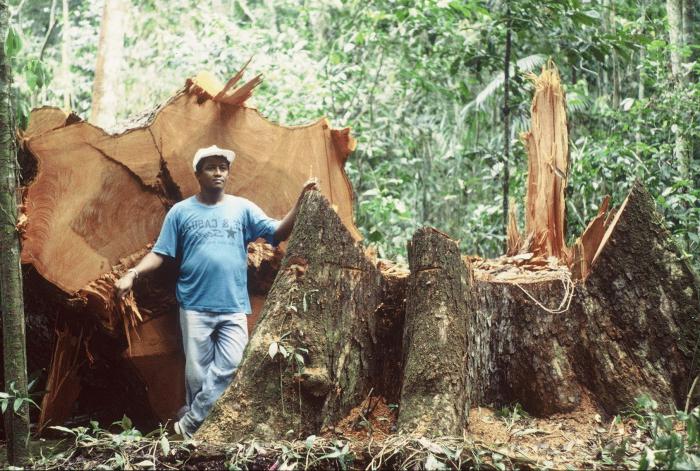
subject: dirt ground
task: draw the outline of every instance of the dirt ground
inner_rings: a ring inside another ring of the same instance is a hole
[[[84,436],[82,445],[76,445],[76,439],[67,435],[66,440],[32,440],[32,447],[35,460],[32,467],[45,469],[92,468],[96,466],[144,468],[193,469],[217,469],[224,466],[234,469],[442,469],[450,468],[519,469],[636,469],[638,464],[634,457],[640,455],[649,441],[647,433],[631,418],[603,418],[591,408],[544,418],[531,417],[518,406],[499,409],[476,407],[470,410],[469,423],[463,437],[440,437],[429,439],[396,435],[397,407],[380,397],[369,397],[336,425],[322,430],[318,437],[312,436],[303,441],[264,444],[253,439],[241,443],[220,445],[179,441],[162,433],[133,440],[134,433],[110,434],[103,429],[93,438]],[[5,465],[4,445],[1,450],[0,464]],[[37,459],[42,455],[46,458],[55,455],[56,459]]]
[[[527,465],[534,468],[564,469],[569,468],[595,468],[625,464],[625,454],[639,454],[647,441],[645,434],[637,428],[634,420],[617,417],[605,420],[590,406],[568,414],[560,414],[544,418],[534,418],[517,406],[498,410],[486,407],[475,407],[470,410],[468,427],[465,431],[465,438],[477,447],[511,458],[513,462]],[[335,427],[324,431],[324,437],[348,439],[353,445],[353,449],[366,449],[371,446],[380,446],[395,430],[397,414],[394,405],[389,405],[379,396],[357,407]]]

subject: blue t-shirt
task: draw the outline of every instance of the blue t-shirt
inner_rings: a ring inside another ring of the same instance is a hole
[[[215,312],[252,312],[247,290],[247,244],[261,237],[274,244],[273,235],[280,222],[269,217],[256,205],[247,199],[226,194],[224,200],[216,205],[204,205],[193,196],[175,204],[166,215],[160,234],[152,252],[174,258],[181,258],[176,294],[182,308],[191,310]]]

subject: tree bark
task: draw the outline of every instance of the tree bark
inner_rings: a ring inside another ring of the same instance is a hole
[[[233,382],[218,402],[196,435],[201,440],[216,442],[234,442],[248,436],[255,436],[267,439],[298,437],[302,438],[319,432],[323,426],[334,424],[364,399],[369,392],[378,373],[375,369],[381,352],[377,349],[375,314],[381,306],[385,283],[378,269],[369,261],[323,196],[316,192],[309,192],[305,196],[279,273],[269,294],[259,321],[253,332]]]
[[[460,256],[457,243],[434,229],[424,228],[417,231],[408,246],[411,274],[408,279],[403,347],[404,356],[403,369],[403,382],[398,423],[399,432],[416,434],[422,436],[460,435],[465,426],[469,408],[466,364],[467,346],[467,335],[470,295],[469,291],[471,274]]]
[[[22,289],[22,274],[20,266],[19,234],[16,227],[17,221],[17,198],[16,194],[18,174],[14,136],[13,115],[10,99],[10,88],[11,82],[9,66],[4,50],[4,42],[8,29],[9,15],[8,6],[5,1],[0,1],[0,37],[2,41],[0,48],[0,295],[0,308],[2,312],[4,373],[5,391],[17,398],[27,398],[26,346],[25,341],[24,309]],[[16,411],[12,398],[5,414],[5,429],[7,440],[7,458],[9,463],[15,466],[23,466],[28,457],[29,424],[28,405],[25,401]]]
[[[123,56],[126,15],[126,5],[124,0],[106,0],[104,5],[93,87],[90,122],[102,128],[108,128],[115,125],[120,95],[123,88],[120,70]]]
[[[696,336],[700,329],[700,294],[696,278],[655,211],[650,195],[637,183],[610,225],[594,260],[591,273],[585,281],[572,284],[565,266],[544,276],[500,282],[477,277],[474,296],[476,312],[470,342],[469,362],[472,401],[479,403],[504,404],[518,402],[531,414],[546,415],[587,407],[615,414],[632,404],[635,398],[644,392],[666,403],[670,399],[679,407],[698,368],[693,359]]]
[[[696,25],[694,28],[695,21],[695,17],[697,14],[697,7],[693,1],[694,0],[683,0],[683,12],[682,27],[685,45],[686,44],[690,45],[695,43],[695,35]],[[691,51],[689,61],[694,60],[697,56],[697,50]],[[691,79],[695,77],[691,74]]]

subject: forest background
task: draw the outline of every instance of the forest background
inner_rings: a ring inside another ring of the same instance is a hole
[[[700,265],[700,126],[700,92],[697,36],[700,11],[694,0],[539,0],[423,0],[214,0],[207,2],[188,0],[12,0],[7,52],[12,60],[17,125],[25,128],[31,108],[48,104],[71,110],[109,130],[123,129],[126,122],[164,102],[200,70],[212,71],[225,81],[252,56],[248,74],[264,73],[264,81],[248,103],[272,120],[288,125],[304,124],[326,115],[335,127],[351,126],[359,145],[345,166],[356,193],[356,221],[367,242],[376,245],[380,256],[403,260],[407,241],[419,225],[432,225],[460,240],[463,253],[491,257],[504,253],[506,207],[514,201],[522,208],[528,159],[518,134],[528,129],[533,84],[525,77],[552,59],[559,68],[566,91],[570,131],[571,162],[567,192],[568,242],[579,234],[596,213],[604,195],[611,194],[615,205],[621,204],[634,179],[640,179],[654,195],[672,233],[697,270]],[[112,95],[97,108],[94,100],[103,90]],[[100,32],[109,23],[109,40],[100,42]]]

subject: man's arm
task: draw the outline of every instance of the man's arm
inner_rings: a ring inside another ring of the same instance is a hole
[[[314,190],[318,191],[320,190],[317,179],[313,178],[308,180],[304,185],[298,198],[294,206],[282,220],[274,234],[275,241],[281,242],[287,239],[291,233],[300,207],[302,196],[308,191]]]
[[[164,256],[150,251],[133,269],[131,269],[115,283],[115,294],[118,299],[123,298],[132,288],[135,279],[144,274],[154,271],[162,265],[164,261]]]

